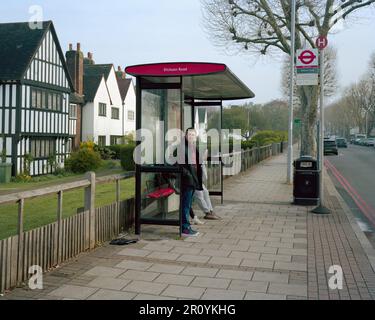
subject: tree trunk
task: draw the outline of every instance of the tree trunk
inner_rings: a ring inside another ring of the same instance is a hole
[[[317,135],[316,127],[317,121],[317,115],[319,95],[319,91],[318,86],[299,86],[298,91],[301,103],[302,119],[303,123],[302,134],[301,150],[301,154],[316,157],[317,155],[317,143],[316,139]]]

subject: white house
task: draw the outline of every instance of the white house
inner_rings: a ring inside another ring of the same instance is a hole
[[[85,59],[83,80],[84,86],[85,104],[82,111],[82,140],[92,140],[101,146],[106,146],[116,144],[123,135],[123,118],[124,116],[123,103],[118,84],[115,70],[112,64],[95,64],[87,59]],[[89,59],[93,60],[90,54]]]
[[[118,67],[118,71],[116,72],[118,85],[119,87],[122,100],[123,108],[124,112],[123,113],[123,135],[126,135],[130,133],[135,133],[136,127],[135,116],[136,118],[136,97],[135,88],[132,80],[126,77],[125,72],[121,70],[121,67]]]

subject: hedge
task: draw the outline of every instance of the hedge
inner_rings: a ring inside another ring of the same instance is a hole
[[[135,169],[135,165],[133,157],[134,152],[136,145],[134,144],[127,144],[129,145],[124,145],[120,146],[119,151],[119,152],[121,163],[122,168],[127,171],[134,171]]]

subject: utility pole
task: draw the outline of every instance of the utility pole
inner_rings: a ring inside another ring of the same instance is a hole
[[[296,0],[291,0],[291,45],[290,52],[291,50],[290,77],[290,90],[289,113],[289,120],[288,143],[287,176],[287,183],[291,185],[293,178],[293,105],[294,89],[295,55],[295,41],[296,19]]]

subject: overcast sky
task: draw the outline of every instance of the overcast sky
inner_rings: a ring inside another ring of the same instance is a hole
[[[70,43],[80,42],[84,53],[93,52],[96,63],[112,63],[123,67],[135,64],[168,61],[200,61],[224,63],[255,92],[256,98],[252,102],[261,103],[281,97],[280,82],[281,63],[267,58],[256,61],[252,58],[244,56],[228,56],[223,50],[213,46],[203,29],[201,5],[199,0],[49,0],[41,1],[19,0],[15,1],[0,1],[0,22],[28,21],[30,17],[29,9],[33,4],[42,6],[45,20],[53,20],[64,52]],[[338,34],[330,37],[330,44],[338,48],[339,81],[342,88],[359,79],[366,71],[371,53],[375,52],[375,9],[364,11],[365,18],[351,24]]]

